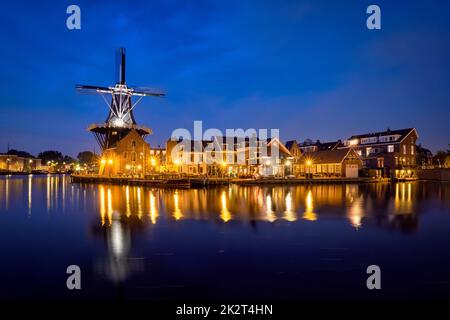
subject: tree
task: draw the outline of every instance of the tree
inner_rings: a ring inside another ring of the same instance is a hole
[[[436,153],[437,156],[450,155],[450,144],[448,144],[448,149],[446,150],[438,150]]]
[[[20,157],[29,158],[34,158],[34,156],[27,152],[13,149],[12,149],[7,152],[8,155],[15,155]]]
[[[93,164],[98,161],[98,156],[94,153],[90,151],[84,151],[79,153],[78,152],[77,158],[81,164]]]
[[[64,158],[61,152],[52,150],[49,150],[39,153],[38,158],[42,159],[42,162],[45,163],[50,162],[48,161],[61,162],[65,159]]]
[[[65,164],[70,164],[75,162],[77,161],[73,158],[67,155],[66,154],[63,158],[63,162],[67,163]]]
[[[417,153],[417,163],[421,165],[427,164],[431,164],[432,162],[432,156],[433,158],[432,152],[428,149],[424,148],[421,144],[418,144],[416,148],[417,150],[416,155]]]

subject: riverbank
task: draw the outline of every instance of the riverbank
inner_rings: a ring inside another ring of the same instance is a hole
[[[71,181],[75,183],[100,183],[107,184],[130,185],[166,188],[175,188],[208,187],[214,186],[235,184],[240,185],[286,185],[309,184],[339,183],[343,184],[350,183],[366,183],[391,182],[388,178],[377,179],[371,178],[315,178],[311,179],[301,178],[261,178],[257,179],[251,178],[244,179],[240,178],[223,178],[201,177],[175,177],[148,179],[144,178],[114,177],[109,177],[93,175],[71,175]]]
[[[14,171],[0,170],[0,176],[14,176],[33,175],[44,175],[49,173],[45,171],[34,171],[28,172]]]

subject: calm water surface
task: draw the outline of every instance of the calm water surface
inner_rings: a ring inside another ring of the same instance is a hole
[[[214,189],[164,190],[122,186],[71,184],[68,176],[50,176],[0,177],[0,298],[130,298],[134,299],[257,298],[450,298],[450,184],[429,182],[358,185],[325,185],[277,187],[227,187]],[[366,290],[366,267],[372,264],[380,265],[382,274],[382,290],[375,292]],[[73,264],[80,265],[82,272],[82,291],[66,290],[66,267]]]

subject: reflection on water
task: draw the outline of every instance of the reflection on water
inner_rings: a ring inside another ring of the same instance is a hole
[[[363,196],[359,192],[359,185],[346,185],[346,193],[347,205],[346,203],[347,211],[347,216],[352,226],[358,228],[362,225],[362,221],[364,214],[364,200]]]
[[[18,200],[25,191],[28,213],[32,214],[35,197],[45,194],[47,212],[64,211],[67,205],[88,205],[98,212],[100,226],[113,226],[113,213],[128,218],[134,217],[141,221],[147,221],[152,224],[157,224],[162,215],[165,220],[181,221],[186,220],[203,220],[228,222],[233,221],[264,221],[273,223],[282,220],[294,222],[300,217],[304,220],[313,222],[332,215],[348,220],[349,224],[356,228],[364,227],[365,221],[382,219],[395,220],[395,216],[415,216],[419,212],[421,200],[434,199],[448,203],[450,186],[438,183],[425,185],[419,182],[390,183],[378,183],[362,185],[355,184],[349,185],[337,184],[261,187],[241,187],[234,185],[228,187],[209,189],[173,190],[147,189],[142,187],[107,185],[72,185],[66,176],[50,175],[42,177],[30,175],[26,178],[5,177],[0,179],[1,207],[8,210],[12,201]],[[406,228],[411,229],[411,225],[407,223]]]
[[[311,221],[313,221],[317,220],[317,216],[314,212],[314,202],[312,194],[312,190],[308,190],[306,197],[304,216],[303,214],[304,219]]]
[[[106,249],[101,257],[96,257],[95,266],[98,271],[120,285],[131,275],[143,272],[144,264],[139,252],[133,253],[136,234],[150,234],[159,226],[183,225],[188,222],[192,225],[199,221],[221,226],[225,232],[238,225],[246,227],[251,232],[256,231],[259,225],[287,226],[301,225],[315,226],[331,221],[345,225],[349,231],[381,228],[411,233],[418,232],[422,214],[428,214],[430,204],[444,212],[450,208],[450,184],[416,182],[398,183],[301,185],[295,186],[254,186],[248,187],[232,186],[208,189],[172,190],[128,186],[71,184],[69,177],[63,175],[31,176],[24,177],[0,177],[0,214],[26,212],[28,219],[42,213],[50,219],[60,213],[86,212],[90,235],[102,240]]]

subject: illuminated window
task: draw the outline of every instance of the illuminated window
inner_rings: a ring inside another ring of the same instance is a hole
[[[390,152],[394,152],[394,145],[388,145],[387,149],[389,153]]]
[[[406,145],[403,145],[403,154],[406,154]]]
[[[411,145],[411,155],[414,155],[414,151],[415,147],[414,145]]]

